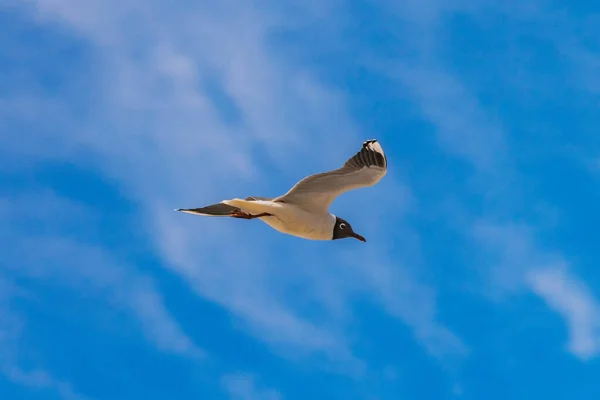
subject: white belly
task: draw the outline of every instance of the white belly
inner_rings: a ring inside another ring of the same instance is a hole
[[[312,214],[305,211],[292,205],[287,204],[283,204],[274,216],[259,218],[264,222],[273,228],[283,233],[312,240],[331,240],[333,236],[333,229],[335,222],[335,217],[329,213],[325,214]]]
[[[260,217],[261,220],[273,228],[283,233],[307,239],[318,240],[332,240],[336,217],[329,213],[317,214],[310,213],[291,204],[268,201],[248,201],[240,199],[233,199],[231,200],[224,200],[223,203],[239,208],[243,211],[255,215],[263,213],[269,213],[274,215],[266,217]]]

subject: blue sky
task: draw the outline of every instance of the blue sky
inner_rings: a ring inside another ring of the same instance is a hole
[[[0,393],[3,400],[212,399],[266,400],[325,399],[596,399],[600,394],[600,253],[597,247],[600,191],[599,80],[600,6],[593,2],[402,1],[182,1],[175,6],[163,0],[0,0],[0,239]],[[389,173],[377,186],[342,195],[331,208],[368,239],[366,244],[353,240],[314,242],[283,235],[256,221],[201,218],[173,212],[173,208],[201,206],[232,197],[280,195],[307,174],[338,167],[368,139],[378,138],[387,153]]]

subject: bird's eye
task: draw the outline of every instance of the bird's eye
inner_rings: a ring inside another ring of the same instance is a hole
[[[345,223],[341,223],[339,227],[341,228],[339,229],[343,229],[342,230],[346,228],[346,224]]]

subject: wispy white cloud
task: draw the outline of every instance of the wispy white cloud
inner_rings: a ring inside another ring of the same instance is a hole
[[[26,323],[23,318],[13,311],[12,299],[17,296],[23,296],[24,292],[3,275],[3,271],[0,268],[0,373],[6,379],[14,384],[24,386],[33,393],[47,390],[56,392],[61,400],[89,400],[89,398],[77,392],[70,383],[52,376],[48,371],[38,368],[26,371],[20,364],[19,357],[19,339]]]
[[[15,340],[18,336],[22,328],[23,324],[22,320],[15,313],[11,311],[11,299],[19,289],[0,271],[0,356],[0,362],[6,363],[8,359],[13,358],[16,351]]]
[[[142,333],[161,350],[196,358],[202,353],[182,330],[166,308],[161,295],[151,277],[137,271],[135,267],[119,262],[101,248],[84,242],[66,233],[82,221],[86,220],[85,216],[95,214],[85,206],[56,196],[50,192],[40,192],[25,194],[4,200],[0,215],[12,229],[8,231],[0,230],[0,236],[7,247],[2,264],[5,273],[17,277],[26,277],[39,280],[95,297],[109,307],[116,307],[127,312],[139,322]]]
[[[283,398],[278,391],[271,389],[261,387],[257,384],[255,376],[247,374],[232,374],[222,377],[222,385],[224,389],[228,394],[231,400],[282,400]]]
[[[528,272],[527,280],[533,291],[545,300],[547,304],[564,318],[567,324],[569,332],[568,350],[576,356],[586,360],[598,355],[600,351],[600,305],[585,283],[574,277],[568,271],[564,265]]]
[[[560,314],[564,319],[569,331],[569,339],[568,350],[583,361],[596,356],[600,350],[600,308],[597,300],[586,284],[574,274],[571,267],[559,252],[548,251],[541,248],[535,243],[535,228],[523,225],[506,225],[480,222],[473,233],[477,238],[477,242],[485,246],[485,261],[479,260],[485,267],[485,274],[490,278],[489,285],[484,290],[491,299],[508,301],[511,297],[506,295],[527,291],[531,291],[545,301],[551,309]]]
[[[27,372],[15,366],[4,366],[1,371],[6,378],[12,382],[18,384],[28,387],[30,390],[38,392],[41,390],[53,390],[59,395],[61,400],[88,400],[90,399],[76,392],[69,383],[58,380],[46,371],[42,370],[35,370]]]
[[[380,260],[373,261],[374,257],[362,260],[359,264],[357,280],[364,282],[370,290],[377,294],[374,298],[392,315],[402,319],[413,327],[416,339],[433,355],[442,360],[454,357],[465,357],[469,352],[466,344],[439,320],[436,304],[436,292],[433,287],[420,283],[409,268],[404,268],[399,259],[393,262],[380,256]],[[395,265],[394,269],[389,267]]]
[[[395,68],[395,74],[412,93],[415,99],[420,106],[424,117],[434,123],[439,144],[450,153],[468,161],[475,167],[483,171],[488,171],[492,168],[497,168],[506,153],[503,133],[498,120],[489,115],[483,110],[475,96],[461,84],[458,78],[445,71],[437,64],[430,65],[429,61],[407,67],[402,66]]]
[[[471,234],[475,242],[479,245],[483,255],[478,260],[482,277],[489,280],[484,291],[490,296],[497,299],[504,298],[506,294],[513,294],[526,289],[526,279],[528,272],[535,268],[562,262],[562,258],[557,254],[547,254],[539,250],[534,240],[536,232],[531,226],[515,223],[503,223],[486,220],[479,220],[474,222]]]

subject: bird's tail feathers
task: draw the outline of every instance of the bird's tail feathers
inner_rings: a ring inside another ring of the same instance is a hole
[[[186,209],[176,209],[176,211],[184,212],[186,213],[207,216],[230,216],[232,213],[240,211],[240,208],[229,205],[222,203],[215,204],[200,208]]]

